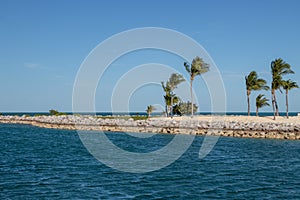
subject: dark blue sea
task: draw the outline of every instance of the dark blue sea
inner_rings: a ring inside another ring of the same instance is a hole
[[[261,139],[220,138],[212,151],[203,159],[199,159],[198,152],[204,137],[197,136],[188,150],[176,161],[170,165],[157,171],[140,174],[121,172],[106,166],[94,158],[83,145],[76,131],[44,129],[27,125],[20,125],[0,124],[0,199],[198,199],[300,199],[300,142],[296,141]],[[122,133],[106,133],[108,137],[118,145],[132,151],[146,150],[150,151],[171,141],[174,135],[156,135],[151,138],[135,138]]]

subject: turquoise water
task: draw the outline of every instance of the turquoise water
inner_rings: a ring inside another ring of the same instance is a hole
[[[8,125],[0,124],[0,199],[280,199],[300,199],[300,141],[293,141],[258,139],[226,138],[220,138],[217,144],[207,157],[201,160],[197,158],[203,137],[197,137],[186,153],[178,160],[167,167],[157,171],[143,174],[133,174],[120,172],[105,166],[91,156],[82,144],[76,132],[72,131],[43,129],[26,125]],[[150,139],[141,139],[133,138],[121,133],[107,133],[110,139],[123,148],[134,151],[150,151],[165,145],[175,136],[172,135],[157,135]]]

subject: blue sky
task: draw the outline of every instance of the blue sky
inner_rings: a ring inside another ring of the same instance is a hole
[[[0,87],[1,91],[0,112],[13,111],[47,111],[52,108],[64,111],[71,111],[73,86],[79,67],[86,57],[98,44],[111,36],[120,32],[135,28],[150,27],[161,27],[176,30],[194,39],[206,49],[218,67],[221,72],[226,90],[228,111],[246,111],[246,95],[244,78],[251,70],[255,70],[270,83],[270,62],[276,58],[281,57],[291,65],[296,74],[288,77],[300,83],[300,39],[299,12],[300,2],[296,0],[278,1],[280,0],[224,1],[220,0],[194,1],[81,1],[64,0],[60,1],[16,1],[0,0]],[[111,92],[117,80],[127,71],[140,64],[152,62],[164,63],[175,67],[186,76],[183,67],[183,60],[167,54],[156,51],[144,51],[139,53],[121,57],[109,70],[103,80],[99,84],[96,96],[96,107],[98,111],[109,111]],[[157,85],[143,87],[136,91],[132,96],[129,102],[131,111],[143,111],[148,104],[163,104],[162,89]],[[193,85],[202,111],[210,111],[210,98],[204,82],[198,76]],[[300,90],[291,90],[290,95],[290,111],[300,111]],[[278,92],[279,109],[284,112],[284,95]],[[251,99],[252,112],[255,110],[254,101],[259,92],[253,92]],[[262,111],[272,111],[270,106]],[[263,92],[270,99],[270,92]],[[121,69],[117,66],[126,66]]]

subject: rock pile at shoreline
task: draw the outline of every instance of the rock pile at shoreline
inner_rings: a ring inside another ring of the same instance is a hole
[[[92,116],[63,115],[61,116],[36,116],[32,117],[24,116],[0,116],[0,123],[27,124],[45,128],[49,128],[75,130],[94,130],[118,132],[118,131],[125,132],[163,133],[178,134],[211,135],[236,137],[259,138],[285,139],[300,140],[300,118],[296,116],[294,120],[286,121],[270,121],[262,118],[258,119],[254,117],[238,116],[227,116],[223,117],[219,116],[214,116],[204,117],[198,116],[194,118],[186,117],[165,118],[161,117],[157,118],[152,118],[148,120],[134,120],[131,118],[126,119],[118,118],[104,118]]]

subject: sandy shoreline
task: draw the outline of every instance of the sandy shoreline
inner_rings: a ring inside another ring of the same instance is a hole
[[[162,117],[156,117],[145,120],[139,120],[115,118],[102,118],[91,116],[64,115],[62,116],[36,116],[32,117],[22,116],[0,116],[0,123],[21,124],[26,124],[46,128],[77,130],[94,130],[118,132],[118,131],[125,132],[161,133],[180,134],[209,135],[213,135],[235,137],[260,138],[283,139],[300,140],[300,116],[291,117],[288,119],[284,117],[279,117],[274,121],[272,116],[260,117],[250,116],[210,116],[206,115],[202,116],[195,116],[192,118],[187,116],[170,118]]]

